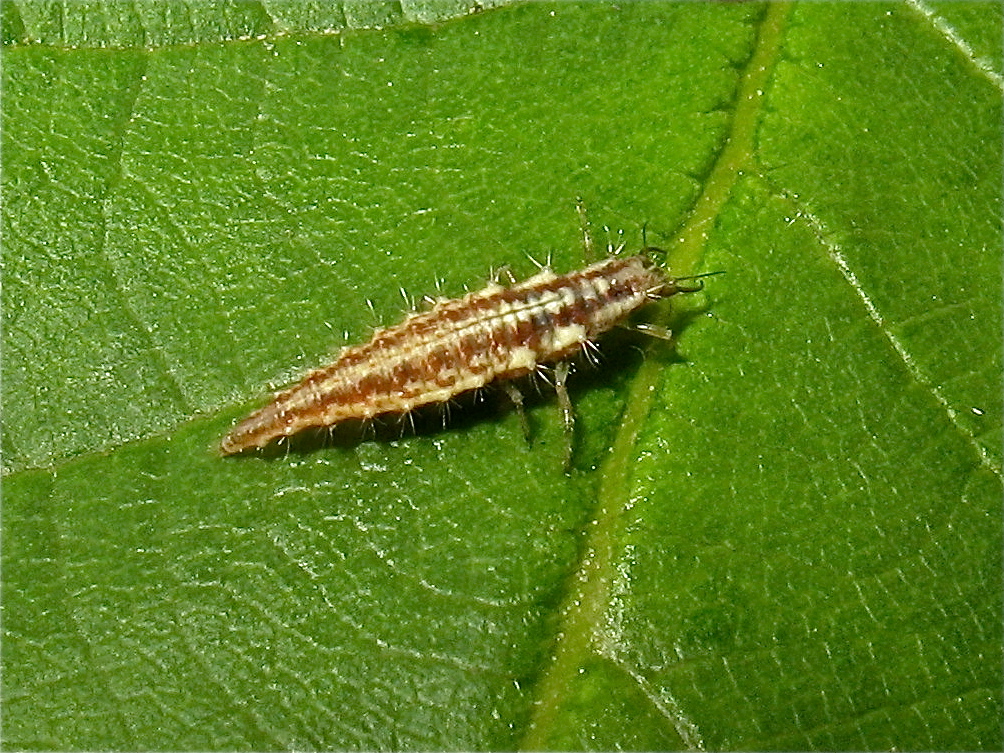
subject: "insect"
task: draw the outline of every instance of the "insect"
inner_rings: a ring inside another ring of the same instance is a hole
[[[219,444],[224,456],[260,447],[312,427],[329,427],[346,420],[366,420],[385,414],[405,414],[424,405],[441,403],[499,380],[515,406],[527,432],[522,396],[511,380],[539,372],[554,363],[554,382],[566,430],[566,467],[570,458],[573,411],[566,385],[572,356],[594,345],[593,341],[650,301],[702,289],[703,284],[685,285],[682,281],[696,278],[670,278],[651,258],[663,252],[649,246],[633,256],[613,256],[574,272],[558,276],[547,265],[527,280],[506,286],[493,279],[485,288],[456,299],[437,298],[429,311],[409,314],[401,324],[376,331],[368,343],[344,348],[334,363],[309,373],[300,383],[276,395],[272,402],[237,423]]]

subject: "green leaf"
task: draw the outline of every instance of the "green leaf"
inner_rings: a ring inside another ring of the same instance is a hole
[[[16,4],[2,4],[3,37],[3,741],[18,749],[1000,749],[1002,745],[1001,366],[1001,6],[997,4],[533,4],[495,9],[446,4]],[[564,272],[584,263],[575,199],[582,196],[597,242],[660,245],[676,275],[723,270],[704,291],[650,311],[679,333],[675,349],[618,331],[604,340],[601,367],[580,369],[571,386],[577,414],[574,468],[563,474],[561,423],[548,389],[531,398],[532,446],[497,396],[453,409],[446,429],[433,410],[413,433],[388,425],[360,441],[349,430],[291,452],[221,459],[214,448],[229,426],[280,386],[402,314],[401,293],[457,295],[503,265],[528,276],[531,255]]]

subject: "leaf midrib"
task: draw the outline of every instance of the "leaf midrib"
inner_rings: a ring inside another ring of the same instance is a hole
[[[523,750],[546,749],[567,688],[596,646],[594,642],[600,636],[615,571],[615,548],[621,520],[630,500],[630,484],[637,439],[651,411],[653,396],[663,368],[655,359],[646,359],[633,379],[623,416],[609,457],[599,470],[601,477],[597,501],[577,568],[569,576],[565,599],[558,609],[561,620],[557,628],[558,638],[553,649],[553,658],[536,687],[531,723],[519,746]],[[742,172],[754,159],[754,139],[767,84],[779,56],[791,6],[787,4],[770,4],[760,23],[753,52],[738,79],[735,106],[725,144],[713,166],[703,189],[673,246],[673,269],[683,276],[694,274],[705,250],[709,232]],[[686,745],[696,744],[692,730],[673,718],[669,719]]]

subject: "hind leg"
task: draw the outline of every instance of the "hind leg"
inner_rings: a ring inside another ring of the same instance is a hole
[[[555,386],[562,415],[564,428],[565,444],[564,467],[566,471],[570,468],[572,456],[574,432],[574,416],[572,403],[566,387],[567,379],[570,372],[570,362],[564,361],[555,366]]]
[[[511,382],[504,382],[503,387],[514,406],[518,416],[525,439],[528,445],[531,443],[530,429],[524,406],[523,396],[519,389]]]

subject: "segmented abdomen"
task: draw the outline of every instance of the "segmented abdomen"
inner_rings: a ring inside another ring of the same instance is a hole
[[[408,316],[400,325],[377,331],[369,343],[346,348],[332,365],[311,372],[301,383],[277,395],[271,403],[240,422],[223,438],[220,447],[222,454],[234,454],[311,427],[328,426],[347,419],[367,419],[384,413],[404,413],[424,405],[441,402],[499,379],[511,379],[531,373],[539,366],[569,358],[587,341],[601,335],[650,299],[674,294],[679,288],[646,256],[641,254],[623,258],[613,257],[576,272],[558,276],[546,268],[530,279],[507,288],[491,282],[486,288],[458,299],[437,301],[429,311]]]

